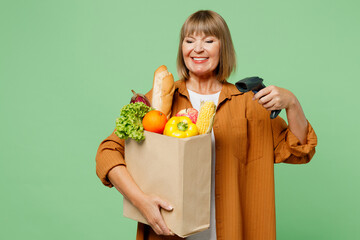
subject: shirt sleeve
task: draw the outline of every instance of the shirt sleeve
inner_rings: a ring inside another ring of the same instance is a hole
[[[125,140],[120,138],[116,135],[114,131],[111,135],[101,142],[97,151],[96,158],[96,173],[97,175],[105,186],[111,187],[113,186],[109,180],[107,176],[110,170],[115,166],[122,165],[126,166],[124,155],[124,150]]]
[[[112,134],[103,141],[101,142],[96,155],[96,173],[104,185],[109,187],[113,187],[107,176],[110,170],[116,166],[121,165],[127,166],[126,165],[124,152],[125,150],[125,140],[120,138],[116,135],[114,130]],[[145,95],[151,103],[152,98],[152,89],[145,94]]]
[[[305,144],[301,144],[297,137],[291,132],[286,123],[282,118],[278,117],[272,121],[272,126],[274,147],[275,163],[280,163],[301,164],[308,163],[312,158],[315,153],[315,148],[317,145],[317,137],[314,130],[308,121],[308,126]]]

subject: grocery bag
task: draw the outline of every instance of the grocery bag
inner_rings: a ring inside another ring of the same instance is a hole
[[[155,133],[144,131],[145,136],[145,140],[141,142],[137,142],[131,139],[125,140],[125,159],[127,168],[130,174],[136,183],[145,194],[154,194],[165,200],[173,206],[173,210],[169,212],[161,208],[161,212],[165,222],[170,230],[180,237],[185,237],[209,228],[210,222],[211,168],[211,134],[206,134],[185,138],[179,138],[171,137]],[[124,197],[123,204],[123,212],[124,216],[143,223],[147,224],[147,222],[140,212]]]

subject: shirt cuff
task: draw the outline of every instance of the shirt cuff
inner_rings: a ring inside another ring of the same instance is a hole
[[[111,169],[119,165],[123,165],[126,166],[126,163],[123,156],[122,155],[115,147],[115,149],[111,148],[106,148],[106,147],[103,149],[97,154],[96,161],[102,163],[96,165],[96,172],[98,176],[102,182],[105,186],[111,187],[113,186],[109,180],[108,178],[108,174]]]
[[[308,126],[308,128],[306,138],[306,142],[305,144],[301,144],[298,138],[288,129],[287,130],[285,137],[286,142],[289,149],[290,154],[291,154],[297,157],[303,157],[313,153],[315,148],[317,145],[317,137],[314,130],[309,122],[307,120]]]

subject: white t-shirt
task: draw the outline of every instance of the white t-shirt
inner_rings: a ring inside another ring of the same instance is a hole
[[[206,230],[196,234],[190,236],[185,239],[190,240],[216,240],[216,231],[215,208],[215,139],[213,131],[211,132],[212,144],[212,158],[211,189],[211,198],[210,221],[210,228]],[[214,94],[208,95],[202,95],[192,91],[188,89],[191,104],[196,110],[200,111],[200,101],[213,101],[217,107],[220,92]]]

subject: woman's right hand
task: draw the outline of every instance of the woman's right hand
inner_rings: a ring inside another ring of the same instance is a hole
[[[136,204],[138,209],[142,214],[145,218],[156,234],[161,235],[169,235],[173,236],[174,235],[168,227],[167,227],[161,214],[161,208],[165,209],[167,211],[172,211],[173,207],[168,203],[157,196],[155,195],[148,195],[144,194],[142,200],[139,204]]]
[[[172,211],[172,208],[169,203],[154,195],[148,195],[141,191],[132,178],[127,169],[125,165],[118,165],[111,169],[108,174],[108,177],[110,181],[122,195],[128,199],[141,213],[145,218],[156,234],[161,235],[174,235],[168,228],[165,223],[161,214],[160,209],[162,208],[168,211]]]

